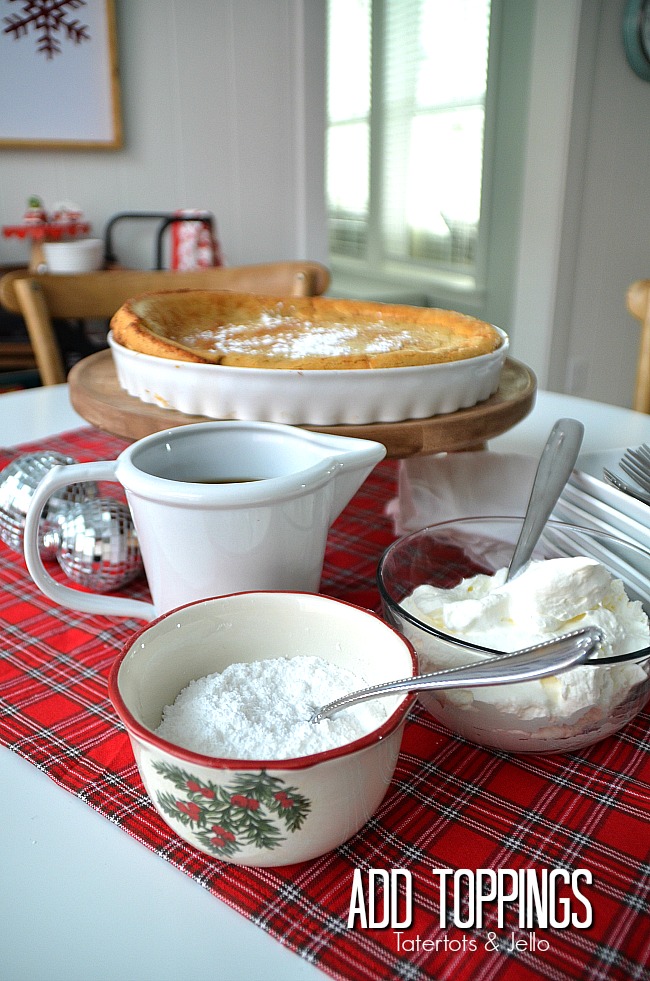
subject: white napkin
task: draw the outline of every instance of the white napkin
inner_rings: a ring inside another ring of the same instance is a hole
[[[539,457],[484,451],[471,451],[413,457],[400,462],[398,476],[398,496],[387,503],[386,513],[393,521],[395,534],[399,536],[439,522],[473,516],[519,516],[525,513]]]

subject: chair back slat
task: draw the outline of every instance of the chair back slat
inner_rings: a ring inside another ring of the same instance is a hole
[[[626,301],[628,311],[641,322],[641,333],[638,352],[633,407],[636,411],[650,413],[650,280],[639,280],[631,284],[627,292]]]

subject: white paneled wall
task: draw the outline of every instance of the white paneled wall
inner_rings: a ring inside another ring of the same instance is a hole
[[[305,85],[305,77],[324,72],[324,2],[315,0],[116,0],[125,145],[118,151],[69,151],[0,149],[0,224],[19,222],[28,196],[38,193],[49,207],[60,199],[78,203],[100,236],[110,215],[123,211],[172,211],[178,208],[206,208],[215,214],[226,262],[233,264],[281,259],[311,258],[326,262],[326,238],[323,199],[324,124],[323,85]],[[115,242],[119,259],[131,265],[153,265],[153,225],[118,225]],[[0,263],[25,260],[26,244],[0,237]]]

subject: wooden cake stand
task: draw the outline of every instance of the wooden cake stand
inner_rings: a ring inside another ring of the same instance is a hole
[[[375,440],[384,444],[389,458],[403,459],[414,455],[484,448],[487,441],[507,431],[528,415],[534,404],[537,382],[532,371],[522,363],[511,359],[506,359],[497,391],[488,399],[470,408],[432,417],[392,423],[383,422],[364,425],[300,426],[308,430]],[[119,385],[111,352],[107,349],[85,358],[73,367],[68,377],[71,403],[76,411],[87,421],[101,430],[123,438],[135,440],[162,430],[192,423],[209,421],[207,417],[186,414],[145,402],[126,393]]]

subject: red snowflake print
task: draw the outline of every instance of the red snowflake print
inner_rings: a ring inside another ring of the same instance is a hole
[[[30,29],[37,34],[37,51],[49,59],[61,53],[60,35],[77,44],[90,39],[87,25],[81,24],[78,19],[72,19],[71,12],[86,5],[86,0],[7,0],[11,3],[18,2],[22,4],[22,11],[3,18],[6,25],[3,32],[17,40],[27,35]]]

